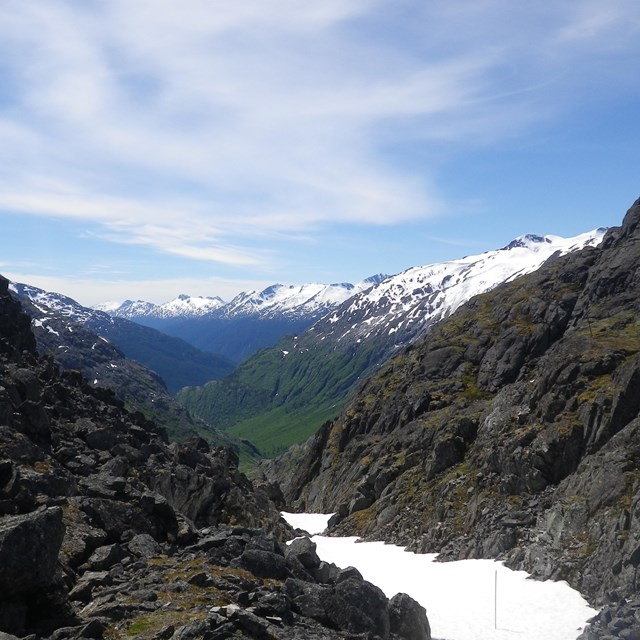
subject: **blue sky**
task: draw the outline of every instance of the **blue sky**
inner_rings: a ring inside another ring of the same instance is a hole
[[[524,232],[571,236],[596,227],[617,225],[640,192],[638,150],[640,139],[640,4],[635,0],[561,0],[539,4],[515,0],[324,0],[306,4],[291,0],[180,0],[8,0],[0,5],[0,272],[10,278],[70,295],[85,305],[127,298],[164,302],[181,293],[230,297],[241,291],[281,283],[358,281],[376,272],[395,273],[410,267],[498,248]]]

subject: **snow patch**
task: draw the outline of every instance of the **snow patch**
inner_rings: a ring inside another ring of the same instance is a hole
[[[359,542],[357,538],[339,538],[314,535],[318,555],[323,561],[332,562],[341,567],[354,566],[361,572],[364,578],[381,588],[389,598],[399,592],[407,593],[427,609],[433,637],[452,640],[575,640],[586,626],[587,620],[597,614],[582,597],[565,582],[531,580],[525,571],[512,571],[499,562],[491,560],[467,560],[452,562],[435,562],[436,554],[417,554],[406,552],[403,548],[378,542]],[[328,521],[328,514],[296,514],[282,513],[283,517],[293,526],[317,533]]]
[[[302,529],[313,535],[322,533],[326,529],[329,520],[333,514],[303,513],[299,513],[281,512],[281,514],[286,521],[293,527]]]

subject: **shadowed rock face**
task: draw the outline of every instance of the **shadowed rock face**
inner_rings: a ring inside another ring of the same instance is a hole
[[[225,638],[229,637],[324,640],[352,637],[354,633],[384,640],[408,640],[415,629],[423,629],[421,640],[429,639],[427,617],[415,602],[404,603],[409,626],[397,625],[398,602],[391,603],[363,578],[351,575],[347,582],[337,567],[319,563],[312,542],[298,543],[287,554],[281,541],[292,534],[265,493],[255,489],[237,467],[238,457],[224,446],[213,450],[202,438],[169,445],[165,432],[139,414],[128,413],[110,390],[91,388],[76,371],[59,372],[51,359],[37,357],[28,319],[7,292],[7,281],[0,277],[0,631],[43,638]],[[297,583],[302,590],[313,589],[321,604],[310,611],[301,599],[291,596]],[[375,611],[362,612],[359,605],[371,592],[377,595]]]
[[[0,576],[0,593],[12,593],[16,595],[48,585],[52,582],[64,533],[62,510],[58,507],[43,507],[31,513],[6,517],[0,520],[0,565],[2,569]]]
[[[499,557],[542,578],[566,579],[598,604],[634,597],[638,590],[640,518],[640,200],[628,212],[621,227],[609,231],[601,247],[566,256],[470,302],[371,378],[339,418],[323,426],[313,439],[289,452],[265,473],[279,480],[288,505],[315,511],[336,511],[333,530],[408,545],[415,551],[441,552],[445,558]]]

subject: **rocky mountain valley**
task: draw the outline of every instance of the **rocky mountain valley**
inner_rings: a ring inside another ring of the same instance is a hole
[[[321,562],[310,539],[301,537],[286,548],[283,542],[295,536],[268,496],[278,496],[275,486],[255,487],[238,471],[238,456],[228,447],[212,448],[200,438],[170,445],[164,430],[138,413],[129,413],[110,390],[94,386],[75,370],[60,371],[50,356],[38,356],[30,319],[8,292],[8,282],[0,277],[0,632],[1,639],[159,638],[220,640],[230,638],[321,640],[367,638],[406,640],[431,638],[425,610],[402,593],[389,601],[379,589],[363,580],[357,571]]]
[[[583,638],[638,638],[640,633],[639,567],[640,552],[640,199],[627,213],[621,227],[609,230],[599,248],[590,248],[553,260],[536,271],[474,298],[383,367],[367,381],[338,418],[324,424],[314,437],[263,467],[268,478],[279,483],[288,504],[302,511],[337,512],[330,523],[333,533],[394,542],[420,552],[439,552],[442,558],[498,558],[541,579],[566,580],[603,611]]]
[[[318,429],[323,422],[336,416],[361,383],[393,355],[420,338],[429,328],[452,313],[469,298],[536,269],[549,260],[601,242],[605,229],[597,229],[572,238],[532,235],[521,236],[500,249],[447,262],[417,267],[387,278],[345,300],[303,332],[286,336],[271,348],[261,350],[245,360],[229,375],[200,387],[188,387],[177,393],[177,399],[195,415],[240,438],[248,438],[266,455],[270,456],[306,439]]]
[[[419,305],[392,322],[387,313],[394,303],[389,287],[384,323],[375,323],[365,305],[345,301],[302,336],[290,338],[244,362],[271,401],[280,396],[304,413],[278,423],[284,432],[303,415],[325,420],[315,434],[275,459],[262,462],[250,480],[240,472],[237,446],[208,422],[201,422],[174,405],[162,379],[83,326],[62,321],[35,295],[19,296],[0,280],[0,639],[23,638],[198,638],[426,640],[432,637],[424,608],[403,593],[390,599],[353,569],[323,563],[307,536],[286,544],[298,534],[280,517],[279,509],[333,513],[328,533],[396,543],[420,553],[439,553],[441,560],[494,557],[539,579],[566,580],[601,611],[580,639],[640,638],[640,437],[640,199],[627,213],[622,224],[565,251],[552,251],[526,274],[519,265],[476,297],[470,294],[443,312],[443,291],[424,288]],[[226,390],[229,403],[253,413],[256,404],[246,381],[232,376],[212,386]],[[321,333],[331,350],[319,352],[324,365],[316,372],[311,336]],[[310,413],[300,382],[321,400]],[[305,357],[284,376],[294,353]],[[344,410],[335,406],[338,378]],[[341,313],[352,332],[338,331]],[[547,244],[544,238],[527,237],[522,243]],[[60,334],[74,347],[66,354]]]

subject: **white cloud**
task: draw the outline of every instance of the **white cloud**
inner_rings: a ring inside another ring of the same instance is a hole
[[[262,290],[274,282],[265,280],[236,280],[217,278],[182,278],[151,280],[138,280],[118,279],[117,277],[79,278],[70,279],[66,277],[50,276],[24,271],[3,271],[2,275],[12,281],[28,284],[48,291],[61,293],[70,297],[85,306],[93,306],[110,301],[122,302],[126,299],[143,300],[159,304],[171,300],[183,292],[195,296],[218,296],[228,301],[242,291]]]
[[[384,153],[409,142],[459,147],[500,142],[572,107],[586,89],[612,80],[593,76],[589,63],[601,56],[637,55],[638,6],[628,0],[606,3],[564,1],[550,6],[516,5],[506,0],[402,3],[401,10],[373,0],[330,1],[303,4],[289,0],[226,2],[207,0],[150,0],[85,3],[72,0],[33,0],[0,5],[0,45],[7,89],[0,97],[0,208],[12,212],[87,220],[103,226],[103,236],[117,242],[143,244],[170,254],[233,265],[264,264],[273,258],[271,252],[255,250],[252,240],[274,233],[310,233],[326,224],[392,224],[437,215],[446,208],[437,189],[435,162],[395,169]]]

